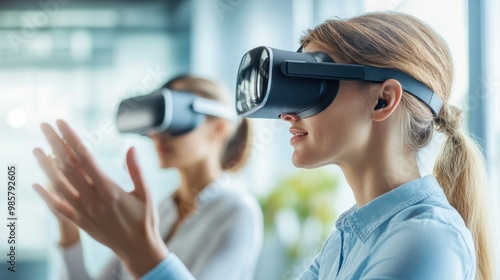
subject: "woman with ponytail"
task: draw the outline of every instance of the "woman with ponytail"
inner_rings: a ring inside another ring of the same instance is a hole
[[[206,116],[206,121],[191,132],[176,136],[172,136],[166,132],[148,135],[153,140],[161,168],[176,168],[180,175],[180,187],[159,205],[159,239],[169,248],[172,259],[176,258],[183,263],[191,275],[201,280],[232,279],[252,279],[261,245],[262,233],[262,213],[255,198],[235,188],[230,172],[236,172],[244,167],[249,157],[251,142],[251,130],[248,120],[243,119],[237,124],[222,118]],[[78,227],[75,223],[58,215],[60,227],[60,245],[66,268],[65,279],[92,279],[85,269]],[[226,89],[218,83],[198,77],[184,75],[172,79],[162,87],[182,92],[189,92],[228,104]],[[111,259],[96,279],[133,279],[121,262],[119,257]],[[115,227],[117,239],[125,234]],[[48,125],[44,125],[44,132],[53,133]],[[140,244],[144,238],[139,238],[131,241]],[[115,252],[120,252],[124,248],[117,248]],[[135,252],[140,259],[140,251]],[[109,227],[114,224],[108,220]],[[128,243],[121,246],[128,247]]]
[[[300,279],[472,279],[494,280],[493,253],[489,235],[486,176],[483,156],[476,143],[461,130],[462,110],[449,103],[452,90],[453,68],[451,54],[445,42],[434,30],[416,18],[405,14],[381,11],[345,20],[328,20],[305,34],[301,41],[305,52],[321,51],[327,53],[337,62],[395,68],[413,77],[431,89],[444,103],[436,117],[422,101],[403,91],[399,82],[392,79],[379,83],[341,81],[338,95],[327,110],[304,120],[292,114],[283,114],[282,119],[290,122],[293,127],[307,130],[309,138],[295,144],[293,160],[297,166],[308,167],[333,163],[341,167],[354,193],[357,204],[341,216],[336,224],[336,229],[328,239],[320,253]],[[445,143],[435,163],[433,175],[421,176],[417,166],[419,150],[428,145],[435,130],[445,134]],[[328,126],[341,128],[317,132],[318,127]],[[386,106],[376,106],[382,99]],[[322,146],[314,143],[329,143]]]

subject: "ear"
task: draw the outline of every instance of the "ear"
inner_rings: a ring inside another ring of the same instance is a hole
[[[395,110],[400,103],[403,92],[402,86],[397,80],[393,79],[388,79],[381,84],[379,93],[376,96],[372,109],[372,121],[383,121],[389,117]],[[378,106],[380,98],[385,102],[385,106]]]
[[[229,122],[223,119],[217,118],[215,118],[212,120],[214,129],[213,132],[214,132],[213,135],[214,138],[219,138],[226,139],[229,132]]]

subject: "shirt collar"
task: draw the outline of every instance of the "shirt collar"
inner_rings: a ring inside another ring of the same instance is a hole
[[[444,196],[444,192],[433,175],[429,175],[413,180],[402,185],[376,198],[360,208],[354,206],[340,216],[336,223],[337,230],[342,230],[343,224],[347,223],[362,242],[365,242],[374,230],[387,220],[402,210],[421,201],[433,196]]]

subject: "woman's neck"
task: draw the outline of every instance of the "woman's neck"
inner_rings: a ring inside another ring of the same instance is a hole
[[[400,144],[400,140],[395,141],[385,137],[382,141],[376,141],[364,151],[360,153],[359,158],[354,158],[349,161],[338,164],[341,168],[354,194],[357,206],[361,207],[379,196],[392,190],[407,182],[421,177],[418,167],[417,158],[416,154],[406,152],[403,147],[398,147]]]
[[[207,162],[201,162],[201,163],[189,166],[188,168],[179,168],[180,178],[180,186],[176,193],[176,197],[178,204],[179,202],[190,208],[196,208],[198,196],[201,191],[212,182],[220,176],[223,171],[219,164],[210,164]]]
[[[383,194],[388,192],[396,188],[405,183],[420,177],[418,168],[411,168],[405,173],[401,172],[402,168],[396,166],[390,165],[380,166],[365,166],[364,168],[346,167],[342,167],[345,176],[354,194],[358,208],[364,205]]]
[[[174,202],[177,204],[178,216],[177,220],[173,227],[165,238],[165,242],[169,242],[175,234],[181,223],[197,209],[198,205],[197,206],[198,197],[201,191],[221,175],[222,169],[218,162],[210,164],[206,162],[201,162],[201,163],[189,166],[189,168],[179,168],[179,170],[181,181],[179,189],[174,193],[173,198]]]

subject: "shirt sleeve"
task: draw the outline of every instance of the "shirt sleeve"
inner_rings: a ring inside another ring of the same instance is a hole
[[[302,273],[298,278],[298,280],[314,280],[319,279],[319,274],[321,263],[322,258],[325,253],[325,251],[328,247],[331,251],[333,249],[330,245],[333,241],[336,231],[332,231],[326,240],[322,247],[320,251],[306,270],[302,272]]]
[[[319,278],[319,261],[320,255],[317,255],[310,265],[308,269],[303,272],[302,273],[299,277],[298,280],[314,280]]]
[[[194,277],[187,269],[177,256],[173,253],[169,253],[167,257],[150,271],[140,279],[142,280],[159,280],[163,279],[178,280],[194,280]]]
[[[86,269],[84,264],[83,253],[82,245],[80,241],[79,241],[74,244],[66,248],[59,247],[63,258],[66,270],[62,274],[62,279],[67,280],[71,279],[80,280],[92,280],[88,273]]]
[[[400,223],[382,237],[374,249],[361,278],[365,280],[374,279],[444,279],[474,279],[475,270],[474,253],[470,249],[460,231],[452,226],[436,220],[426,219],[415,219]]]

